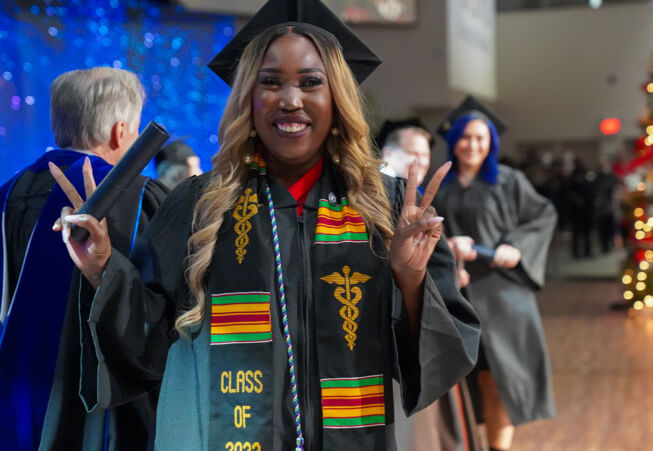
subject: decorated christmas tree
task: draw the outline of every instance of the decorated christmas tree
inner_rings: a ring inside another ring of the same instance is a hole
[[[624,190],[622,201],[622,227],[628,231],[628,238],[625,244],[628,251],[621,279],[623,286],[623,298],[634,311],[649,310],[653,313],[653,59],[652,57],[647,81],[641,87],[647,99],[638,121],[643,134],[635,141],[634,156],[628,163],[614,166],[615,173],[623,178]]]

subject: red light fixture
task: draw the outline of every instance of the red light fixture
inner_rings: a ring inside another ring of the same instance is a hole
[[[621,128],[621,123],[619,119],[615,118],[607,118],[602,120],[600,124],[600,128],[601,132],[605,135],[613,135],[619,132]]]

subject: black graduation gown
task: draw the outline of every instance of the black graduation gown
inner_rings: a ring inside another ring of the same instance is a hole
[[[152,439],[150,435],[153,430],[156,394],[145,395],[138,401],[112,409],[109,416],[104,409],[88,416],[79,396],[80,360],[80,333],[77,289],[56,293],[45,284],[39,288],[49,296],[29,306],[13,305],[2,346],[12,346],[22,339],[16,334],[22,327],[23,310],[41,311],[40,301],[60,306],[63,318],[58,336],[50,336],[48,331],[34,337],[35,332],[25,328],[23,333],[32,335],[29,342],[52,341],[57,351],[42,429],[37,431],[40,420],[34,420],[32,443],[27,444],[20,438],[19,449],[68,450],[74,449],[95,450],[143,450]],[[40,213],[46,204],[50,215],[59,211],[64,206],[48,202],[56,184],[42,162],[53,161],[64,170],[70,166],[78,171],[85,155],[77,152],[55,150],[48,153],[16,179],[2,189],[8,191],[3,227],[7,254],[5,262],[8,273],[9,292],[12,296],[26,255],[25,271],[33,273],[43,270],[42,265],[58,265],[51,260],[52,249],[42,252],[33,241],[32,231],[37,223],[49,221]],[[115,245],[128,254],[133,244],[132,235],[141,233],[166,195],[168,190],[158,182],[140,177],[127,189],[131,195],[122,196],[107,217],[110,232],[115,238]],[[70,286],[79,287],[80,273],[72,267],[64,274],[59,271],[56,277],[72,281]],[[12,371],[12,363],[5,358],[5,349],[0,349],[0,370],[7,374]],[[111,167],[92,156],[94,170],[106,173]],[[52,232],[52,246],[63,246],[57,233]],[[19,284],[34,282],[22,274]],[[17,304],[25,300],[17,296],[13,302]],[[14,443],[13,438],[5,437],[5,443]],[[38,370],[38,365],[24,363]]]
[[[479,313],[482,329],[481,344],[490,368],[497,382],[502,401],[513,424],[517,425],[542,418],[549,418],[555,415],[550,369],[545,338],[534,292],[543,285],[548,247],[556,224],[556,212],[551,203],[536,192],[521,171],[500,165],[497,183],[492,185],[477,177],[464,189],[456,178],[443,184],[433,202],[438,213],[446,218],[444,223],[447,236],[468,235],[478,244],[494,249],[504,242],[521,250],[521,261],[515,269],[492,268],[480,258],[465,265],[472,279],[464,292]],[[476,385],[470,376],[469,385]]]
[[[78,290],[72,288],[68,304],[63,332],[60,343],[54,382],[48,406],[39,450],[69,450],[73,449],[123,451],[142,451],[153,447],[156,406],[158,395],[156,387],[131,402],[110,408],[108,418],[106,409],[99,409],[89,414],[80,399],[80,344],[82,340],[80,333],[80,316]],[[167,188],[155,180],[150,180],[145,187],[137,235],[141,234],[167,195]],[[128,201],[124,199],[117,203],[108,216],[109,233],[118,228],[134,226],[128,218],[130,206],[125,205]],[[78,287],[83,277],[76,269],[70,287]],[[88,336],[90,329],[82,328],[82,334]],[[126,253],[131,244],[124,243]]]
[[[206,314],[204,323],[194,329],[191,340],[173,337],[172,330],[176,314],[183,309],[189,292],[184,277],[184,260],[194,205],[208,180],[209,173],[183,183],[173,191],[157,214],[132,254],[133,265],[117,251],[112,254],[100,285],[90,306],[89,325],[97,330],[83,346],[88,361],[82,381],[82,394],[90,405],[105,406],[125,401],[163,380],[157,415],[156,449],[165,450],[241,449],[287,450],[293,448],[295,434],[289,400],[288,366],[277,300],[270,302],[274,340],[267,350],[269,376],[264,372],[263,380],[271,385],[269,405],[275,415],[266,422],[271,429],[270,447],[234,438],[243,431],[234,428],[233,400],[228,396],[214,396],[215,391],[239,391],[235,370],[211,375],[210,323]],[[470,370],[476,357],[479,331],[475,312],[455,287],[454,261],[445,241],[441,239],[431,260],[426,281],[420,338],[417,343],[410,335],[403,317],[400,291],[392,285],[388,262],[375,257],[373,263],[384,268],[388,289],[377,285],[379,297],[359,320],[361,329],[364,316],[377,322],[373,352],[355,354],[361,365],[377,360],[386,374],[385,424],[372,429],[360,429],[359,441],[345,441],[347,449],[394,449],[391,381],[393,373],[401,382],[404,407],[409,414],[431,403]],[[347,354],[324,355],[323,342],[331,339],[340,342],[339,325],[329,334],[318,339],[316,330],[324,311],[317,311],[313,293],[318,289],[305,277],[314,265],[316,218],[319,193],[338,192],[332,174],[327,167],[319,182],[308,195],[302,219],[297,217],[295,201],[282,186],[271,180],[270,187],[275,206],[281,245],[290,328],[294,350],[306,450],[336,449],[323,429],[319,382],[311,385],[307,381],[319,381],[324,365],[352,358]],[[254,277],[254,268],[232,266],[233,250],[222,251],[220,238],[207,285],[211,287],[214,279],[223,277],[226,285]],[[403,197],[403,184],[387,177],[390,197],[398,213]],[[239,359],[226,347],[220,347],[218,365]],[[254,262],[266,272],[274,269],[273,260]],[[219,236],[223,237],[234,225],[226,220]],[[255,413],[260,399],[253,396],[248,402]],[[247,256],[254,255],[256,244],[249,244]],[[259,196],[260,209],[265,208],[265,200]],[[364,339],[360,336],[356,349],[361,349]],[[369,246],[366,242],[361,249],[368,255]],[[222,443],[210,442],[216,435]],[[351,254],[352,262],[361,257]],[[267,248],[273,244],[263,239]]]

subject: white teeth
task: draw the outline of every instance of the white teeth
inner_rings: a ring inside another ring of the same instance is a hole
[[[306,128],[308,124],[302,123],[287,123],[283,124],[277,124],[277,126],[281,131],[289,133],[295,133],[300,131]]]

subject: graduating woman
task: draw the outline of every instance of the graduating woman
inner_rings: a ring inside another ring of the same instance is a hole
[[[71,255],[95,290],[81,305],[84,332],[82,394],[90,408],[122,402],[161,382],[155,445],[157,450],[352,450],[394,450],[392,378],[400,380],[404,407],[409,413],[429,405],[473,367],[478,344],[478,320],[473,310],[455,287],[453,258],[444,240],[440,240],[441,220],[429,204],[449,166],[442,167],[425,191],[421,204],[416,203],[416,171],[412,169],[407,185],[379,173],[380,160],[374,159],[355,76],[361,81],[378,61],[326,7],[316,0],[293,5],[281,0],[268,2],[211,65],[233,88],[219,128],[221,147],[211,172],[184,182],[171,193],[132,254],[131,262],[111,247],[104,227],[94,218],[62,210],[63,233]],[[68,239],[70,223],[89,229],[90,237],[84,244]],[[330,30],[299,22],[277,24],[289,20],[307,21]]]
[[[520,171],[498,164],[499,134],[505,127],[497,117],[472,97],[468,97],[440,127],[439,132],[447,141],[453,166],[435,198],[434,205],[439,213],[446,217],[445,232],[452,246],[461,259],[468,260],[465,268],[469,275],[469,284],[465,289],[466,296],[478,311],[482,324],[481,347],[477,366],[468,379],[470,386],[478,389],[475,403],[477,418],[482,417],[486,424],[489,444],[494,450],[510,449],[515,425],[555,415],[549,363],[544,335],[534,293],[544,282],[547,251],[556,223],[555,209],[546,199],[538,194]]]

